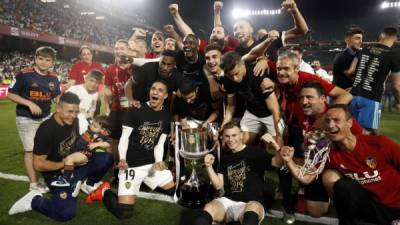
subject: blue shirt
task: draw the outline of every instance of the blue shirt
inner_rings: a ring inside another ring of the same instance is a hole
[[[34,114],[33,116],[28,106],[17,104],[16,111],[17,116],[20,116],[32,118],[43,118],[49,115],[51,111],[51,100],[56,97],[60,94],[60,88],[58,79],[55,74],[49,73],[46,75],[41,75],[36,72],[33,68],[26,68],[16,75],[15,79],[8,89],[10,93],[16,94],[25,99],[29,100],[33,102],[41,108],[43,114],[36,116]]]

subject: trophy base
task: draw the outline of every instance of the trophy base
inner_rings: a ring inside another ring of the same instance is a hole
[[[180,191],[180,197],[178,203],[183,206],[189,208],[201,208],[205,205],[207,197],[207,191],[208,189],[206,184],[202,183],[198,186],[200,187],[195,187],[187,185],[182,185]]]

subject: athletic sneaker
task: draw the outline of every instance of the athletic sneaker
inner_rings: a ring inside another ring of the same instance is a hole
[[[55,180],[51,182],[51,186],[58,187],[69,187],[70,185],[70,183],[62,176],[57,176],[59,177]]]
[[[82,184],[80,188],[81,188],[81,192],[82,191],[86,194],[88,194],[97,189],[103,182],[101,181],[98,182],[93,185],[88,185],[87,182],[87,178]]]
[[[29,192],[24,196],[16,202],[14,204],[10,209],[8,213],[10,214],[8,215],[13,215],[19,213],[21,213],[32,210],[31,204],[32,200],[35,196],[42,196],[41,192],[40,192],[37,190],[32,190]]]
[[[49,192],[49,191],[48,187],[44,185],[40,185],[39,183],[30,183],[29,191],[33,191],[34,190],[38,191],[43,194]]]
[[[287,224],[292,224],[294,223],[296,219],[294,213],[287,213],[283,208],[282,212],[283,210],[283,221]]]
[[[88,204],[92,203],[94,201],[102,201],[104,193],[105,190],[110,189],[111,189],[111,184],[108,182],[103,182],[96,190],[92,192],[86,197],[85,202]]]

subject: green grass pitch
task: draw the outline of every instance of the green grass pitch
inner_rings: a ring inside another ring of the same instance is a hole
[[[77,216],[72,220],[63,224],[102,224],[106,225],[119,224],[144,225],[174,225],[181,224],[190,225],[198,211],[194,210],[189,210],[178,205],[159,201],[143,199],[138,199],[135,207],[133,219],[121,222],[107,212],[101,203],[96,203],[89,205],[85,204],[82,194],[78,199],[78,205]],[[15,104],[3,99],[0,103],[0,157],[0,172],[21,175],[25,175],[23,164],[22,147],[16,130],[15,121]],[[19,224],[40,225],[60,224],[52,220],[35,212],[29,212],[12,216],[8,216],[8,210],[15,201],[25,194],[28,188],[28,183],[24,182],[8,180],[0,178],[0,225],[6,224],[15,225]],[[392,113],[384,113],[382,121],[382,132],[400,144],[399,126],[400,128],[400,114]],[[266,217],[262,224],[277,225],[285,224],[279,219]],[[304,225],[312,223],[296,222],[296,224]]]

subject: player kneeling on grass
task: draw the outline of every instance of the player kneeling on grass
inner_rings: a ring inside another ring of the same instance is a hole
[[[324,121],[326,136],[332,143],[332,148],[329,153],[329,161],[325,166],[325,170],[322,174],[322,180],[327,192],[331,195],[337,212],[340,225],[353,225],[358,220],[381,225],[400,224],[400,146],[385,136],[377,135],[352,134],[351,129],[353,124],[353,120],[347,106],[338,104],[329,106]],[[300,167],[292,160],[294,149],[287,146],[281,147],[290,153],[282,156],[283,160],[293,174],[296,174],[298,179],[303,183],[310,183],[316,179],[317,175],[314,173],[307,173],[300,176]]]
[[[165,194],[173,195],[175,186],[171,172],[167,168],[162,160],[164,151],[164,144],[166,140],[172,118],[167,109],[163,107],[164,101],[168,96],[168,89],[167,84],[163,81],[156,81],[151,86],[149,100],[139,108],[135,108],[128,112],[125,117],[123,123],[122,135],[118,147],[120,159],[118,166],[119,168],[119,179],[118,196],[109,189],[104,192],[103,202],[106,208],[115,216],[120,219],[127,219],[133,217],[133,210],[135,202],[135,197],[139,192],[140,186],[143,182],[152,189],[160,187]]]
[[[111,167],[113,163],[113,158],[110,152],[95,152],[88,163],[83,166],[75,167],[73,174],[73,178],[70,186],[62,187],[51,186],[51,184],[60,177],[65,169],[65,164],[64,159],[74,151],[74,144],[79,137],[79,129],[77,115],[79,112],[79,99],[77,95],[67,92],[61,96],[57,105],[56,112],[52,117],[42,123],[37,130],[34,141],[33,156],[33,165],[36,171],[41,172],[50,190],[50,198],[43,197],[41,193],[37,190],[32,190],[14,204],[9,211],[9,215],[25,212],[33,209],[38,212],[57,221],[67,221],[72,219],[76,214],[77,202],[76,198],[79,193],[80,183],[86,178],[89,185],[99,182],[102,177]],[[95,192],[101,192],[102,188]]]
[[[255,225],[260,224],[265,215],[264,206],[264,174],[265,170],[270,170],[274,167],[279,167],[283,165],[283,161],[279,153],[272,157],[265,150],[250,146],[246,146],[243,141],[243,133],[237,123],[229,122],[222,128],[223,140],[228,148],[221,157],[221,161],[217,172],[213,169],[214,156],[210,154],[206,155],[204,160],[208,175],[215,189],[219,190],[224,189],[224,196],[213,200],[207,204],[201,214],[194,222],[195,225],[210,225],[214,222],[221,223],[229,223],[235,221],[239,221],[243,224],[250,225]]]

